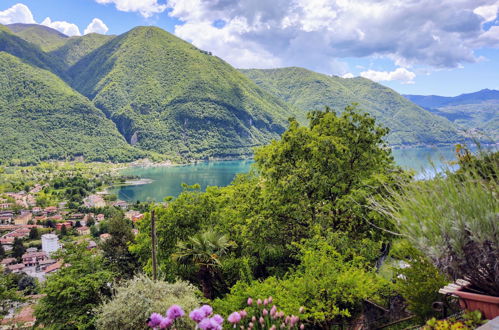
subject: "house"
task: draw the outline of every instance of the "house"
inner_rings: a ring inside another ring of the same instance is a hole
[[[43,209],[40,207],[33,207],[32,209],[32,213],[36,215],[39,215],[43,213]]]
[[[7,258],[3,259],[0,263],[1,265],[6,266],[12,265],[16,263],[16,258]]]
[[[61,215],[58,214],[48,217],[49,220],[55,221],[59,221],[63,220],[63,217]]]
[[[89,250],[97,247],[97,245],[95,241],[89,241],[87,247],[88,251]]]
[[[58,208],[54,206],[51,206],[47,207],[43,210],[49,214],[55,214],[58,210]]]
[[[0,203],[0,209],[11,209],[13,207],[13,203]]]
[[[21,273],[25,267],[26,266],[22,263],[18,263],[20,264],[15,264],[7,266],[6,269],[8,271],[14,273]]]
[[[0,224],[11,224],[13,222],[13,218],[12,216],[8,216],[0,215]]]
[[[60,209],[62,209],[66,208],[67,204],[67,202],[60,202],[58,205],[59,210]]]
[[[84,205],[89,208],[96,208],[105,207],[106,205],[106,203],[102,196],[98,195],[91,195],[84,199]]]
[[[62,262],[58,261],[55,263],[50,265],[45,268],[44,273],[47,274],[52,273],[58,270],[62,267]]]
[[[104,214],[98,214],[95,219],[96,219],[97,222],[103,221],[105,218]]]
[[[71,214],[68,218],[71,220],[82,220],[85,216],[85,214],[79,213],[74,213],[76,214]]]
[[[126,218],[134,222],[136,222],[144,217],[145,216],[138,211],[132,210],[129,211],[125,213],[125,218]]]
[[[32,220],[33,216],[31,212],[27,211],[22,211],[20,215],[18,217],[14,218],[14,223],[17,225],[24,225],[28,224],[29,221]]]
[[[23,254],[22,258],[23,262],[27,267],[31,267],[36,266],[40,263],[39,262],[47,259],[47,255],[45,252],[41,251],[39,252],[31,252]]]
[[[63,228],[61,227],[66,227],[66,229],[68,229],[72,227],[72,223],[67,221],[62,223],[57,223],[56,225],[56,229],[60,231]]]
[[[105,234],[102,234],[99,236],[101,241],[105,241],[111,237],[112,236],[108,233],[103,233]]]
[[[40,271],[45,271],[47,268],[48,267],[56,263],[57,261],[53,259],[46,259],[39,261],[39,262],[38,266],[40,267]]]
[[[117,201],[111,204],[114,205],[112,206],[118,207],[122,209],[127,209],[128,207],[128,203],[124,201],[118,200],[120,201]]]
[[[78,235],[90,235],[90,228],[85,226],[81,226],[83,227],[80,227],[76,229],[78,233]]]

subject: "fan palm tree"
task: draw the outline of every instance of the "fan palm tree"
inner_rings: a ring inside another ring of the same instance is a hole
[[[221,265],[220,258],[228,252],[233,243],[229,241],[228,237],[212,231],[207,231],[196,235],[183,242],[177,243],[177,250],[172,256],[173,260],[181,264],[190,264],[196,266],[198,270],[197,276],[203,291],[204,296],[209,299],[212,299],[213,289],[213,279],[212,275],[217,269]]]

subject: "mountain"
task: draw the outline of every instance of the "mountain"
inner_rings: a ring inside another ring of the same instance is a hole
[[[497,142],[499,139],[499,90],[484,89],[478,92],[463,94],[453,97],[447,97],[432,95],[425,96],[421,95],[403,95],[408,99],[435,114],[443,117],[451,121],[461,128],[467,131],[467,135],[471,137],[479,138],[486,141]]]
[[[258,87],[244,75],[219,58],[199,49],[163,30],[155,27],[138,27],[109,41],[77,62],[68,72],[73,87],[87,97],[111,119],[115,122],[119,130],[129,143],[145,150],[150,150],[170,155],[180,155],[185,158],[227,157],[251,154],[253,146],[265,144],[279,137],[286,127],[288,116],[297,115],[299,111]]]
[[[69,38],[69,37],[62,33],[56,30],[46,26],[34,24],[28,24],[17,23],[13,24],[6,25],[14,34],[23,39],[40,47],[44,51],[50,51],[55,49],[63,45]]]
[[[0,24],[0,51],[3,51],[13,55],[34,66],[51,71],[64,79],[67,79],[64,66],[60,62],[50,55],[44,52],[37,46],[13,34],[10,29]]]
[[[0,55],[0,129],[2,135],[0,142],[0,163],[31,163],[46,159],[72,158],[81,156],[87,160],[106,161],[128,161],[145,156],[144,152],[139,151],[128,145],[111,121],[87,99],[75,91],[55,75],[48,71],[28,64],[12,55],[2,51]]]
[[[428,144],[453,143],[462,139],[454,125],[446,119],[430,113],[403,97],[392,89],[364,78],[345,78],[325,75],[301,68],[291,67],[286,68],[262,70],[258,69],[240,70],[262,88],[305,112],[312,110],[323,110],[325,106],[340,111],[350,104],[354,103],[374,116],[383,125],[391,129],[387,141],[393,145]]]
[[[111,35],[105,35],[93,33],[82,36],[69,38],[63,45],[56,49],[51,51],[49,54],[58,59],[67,67],[71,66],[78,62],[79,60],[115,37]]]

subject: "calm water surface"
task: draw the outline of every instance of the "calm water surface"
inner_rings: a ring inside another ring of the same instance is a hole
[[[129,168],[122,171],[123,175],[132,175],[153,180],[153,182],[143,185],[116,187],[108,190],[118,195],[119,199],[130,201],[146,201],[150,200],[161,201],[167,196],[177,196],[182,190],[181,184],[185,183],[190,185],[198,183],[204,189],[208,186],[226,186],[232,181],[236,174],[248,172],[253,161],[249,160],[239,160],[235,161],[228,161],[206,162],[193,165],[162,167],[139,167]],[[434,174],[434,168],[431,163],[439,170],[447,161],[455,159],[453,146],[435,148],[415,148],[394,150],[393,154],[397,163],[404,168],[416,170],[419,178]]]

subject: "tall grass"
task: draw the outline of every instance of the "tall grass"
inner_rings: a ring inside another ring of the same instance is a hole
[[[375,208],[391,218],[399,232],[405,236],[443,271],[455,278],[463,278],[468,280],[477,291],[499,296],[499,208],[498,189],[499,157],[496,153],[460,160],[461,169],[454,173],[448,171],[429,180],[413,182],[392,193],[390,198],[375,204]]]

